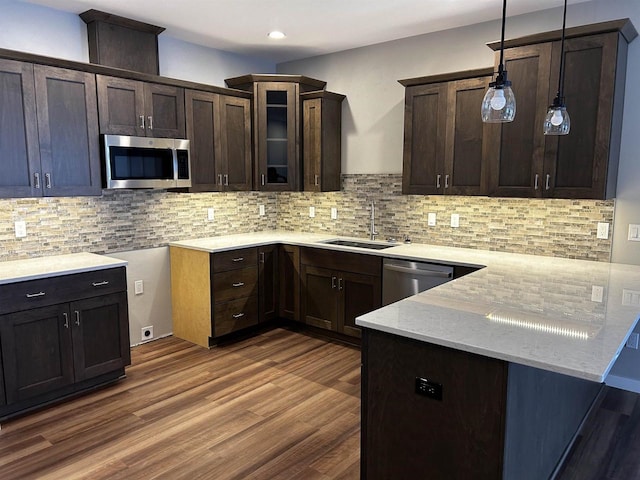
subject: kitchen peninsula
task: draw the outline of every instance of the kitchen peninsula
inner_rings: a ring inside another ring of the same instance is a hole
[[[397,244],[380,251],[326,244],[334,235],[266,232],[172,242],[171,247],[213,253],[274,244],[281,244],[478,268],[475,272],[418,295],[359,316],[356,323],[363,328],[363,385],[362,466],[363,478],[383,478],[393,472],[409,478],[427,468],[451,478],[546,478],[553,472],[594,401],[640,315],[640,307],[630,300],[631,293],[640,291],[640,272],[635,266],[416,244]],[[448,470],[424,463],[426,458],[439,460]]]

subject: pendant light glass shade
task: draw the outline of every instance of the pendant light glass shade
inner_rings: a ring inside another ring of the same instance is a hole
[[[543,127],[544,131],[544,135],[567,135],[570,131],[570,117],[566,109],[563,96],[564,76],[564,48],[565,34],[566,18],[567,0],[564,1],[564,6],[560,64],[557,94],[552,104],[549,108],[546,115]]]
[[[495,85],[495,82],[492,82],[483,99],[481,111],[482,117],[482,121],[486,123],[502,123],[514,121],[516,110],[516,103],[514,95],[510,85]]]
[[[502,24],[501,35],[500,60],[497,75],[495,81],[491,82],[482,102],[481,111],[482,121],[485,123],[504,123],[513,121],[516,113],[516,103],[515,96],[511,88],[511,83],[507,78],[507,72],[504,68],[504,46],[506,11],[506,0],[503,0]]]

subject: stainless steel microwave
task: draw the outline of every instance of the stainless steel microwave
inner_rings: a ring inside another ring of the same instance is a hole
[[[156,138],[114,135],[102,135],[101,140],[103,149],[104,181],[105,187],[111,189],[123,188],[130,189],[134,188],[159,189],[191,187],[190,170],[190,153],[189,140],[183,139]]]

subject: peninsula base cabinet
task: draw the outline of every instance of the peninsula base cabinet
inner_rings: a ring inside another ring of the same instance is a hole
[[[601,384],[564,375],[435,345],[375,330],[364,328],[362,340],[362,381],[361,478],[371,480],[398,478],[538,480],[551,477],[601,390]]]
[[[124,373],[124,367],[130,364],[130,351],[125,269],[121,268],[112,269],[9,284],[0,286],[0,314],[0,343],[2,350],[3,393],[0,389],[0,418],[7,418],[78,392],[120,378]]]

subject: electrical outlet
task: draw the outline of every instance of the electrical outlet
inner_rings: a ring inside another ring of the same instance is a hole
[[[451,223],[450,223],[452,228],[458,228],[459,226],[459,214],[452,214],[451,217]]]
[[[600,239],[608,239],[609,235],[609,223],[601,222],[599,222],[597,226],[597,238]]]
[[[309,216],[310,218],[314,218],[315,216],[315,207],[311,206],[309,208]]]
[[[436,213],[428,213],[427,218],[427,222],[428,226],[435,226],[436,224]]]
[[[594,286],[596,285],[592,286],[591,299],[592,302],[596,302],[601,303],[603,300],[604,291],[604,287],[602,286]]]
[[[629,224],[628,236],[628,240],[631,241],[640,241],[640,225],[636,224]]]
[[[259,216],[265,216],[265,205],[261,204],[260,206],[259,204]]]
[[[144,289],[143,280],[136,280],[134,283],[134,291],[135,295],[140,295],[144,293]]]
[[[26,237],[27,234],[26,229],[26,223],[23,221],[16,221],[15,224],[15,234],[16,238],[22,238]]]
[[[415,393],[431,398],[435,400],[442,401],[443,389],[443,385],[429,380],[425,378],[417,377],[415,379]]]
[[[337,208],[333,207],[331,209],[331,218],[332,220],[336,220],[338,215],[337,210]]]
[[[208,208],[207,211],[207,217],[208,221],[214,221],[215,217],[215,215],[214,208]]]
[[[627,289],[623,289],[622,294],[623,295],[622,300],[622,306],[640,306],[640,291],[631,290]]]
[[[154,335],[153,326],[145,326],[147,327],[142,327],[141,332],[141,338],[143,342],[146,341],[150,340],[154,338]]]

